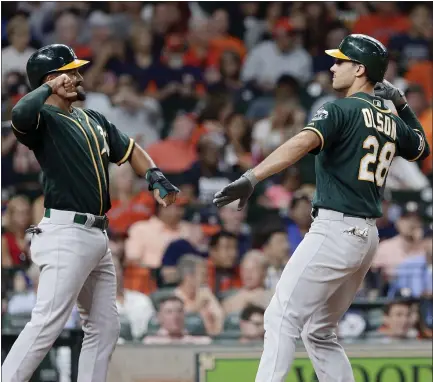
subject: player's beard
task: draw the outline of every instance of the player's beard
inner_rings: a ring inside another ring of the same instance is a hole
[[[83,87],[80,85],[76,87],[77,97],[76,95],[76,100],[79,101],[85,101],[86,99],[86,94]]]

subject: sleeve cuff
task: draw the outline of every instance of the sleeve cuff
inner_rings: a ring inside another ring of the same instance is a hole
[[[320,151],[322,151],[324,147],[324,138],[321,132],[315,128],[306,126],[302,129],[303,131],[308,130],[313,131],[319,137],[321,142]]]
[[[132,150],[134,146],[134,140],[131,138],[130,138],[128,147],[126,152],[122,159],[116,163],[119,166],[124,163],[128,160],[132,152]]]

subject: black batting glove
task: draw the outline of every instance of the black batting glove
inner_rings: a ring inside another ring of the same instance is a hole
[[[179,193],[180,191],[178,188],[170,183],[160,170],[159,168],[150,168],[146,173],[145,178],[149,184],[149,190],[152,191],[155,189],[159,189],[161,199],[164,199],[168,194],[173,193]]]
[[[213,202],[218,208],[220,208],[233,202],[239,199],[238,210],[242,210],[245,206],[248,200],[251,196],[258,181],[257,180],[251,170],[249,170],[244,174],[240,178],[226,186],[222,190],[215,194]]]
[[[378,82],[374,87],[374,95],[380,97],[386,100],[391,100],[395,106],[401,106],[406,105],[407,101],[402,90],[399,89],[386,80],[383,80],[383,82]]]

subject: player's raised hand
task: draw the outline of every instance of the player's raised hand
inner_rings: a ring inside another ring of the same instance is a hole
[[[46,83],[52,88],[52,93],[57,95],[65,99],[72,98],[76,98],[77,94],[75,87],[72,81],[67,74],[62,74]]]
[[[219,208],[231,203],[239,199],[238,210],[242,210],[245,206],[248,200],[253,192],[256,181],[252,181],[253,177],[252,176],[251,170],[249,170],[238,179],[225,187],[214,196],[213,203]]]
[[[407,103],[403,92],[399,89],[386,80],[383,80],[383,82],[378,82],[374,87],[374,95],[380,97],[386,100],[390,100],[397,106],[403,105]]]

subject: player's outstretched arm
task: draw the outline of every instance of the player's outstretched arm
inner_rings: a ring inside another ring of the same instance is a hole
[[[137,143],[134,143],[134,147],[131,155],[129,161],[136,174],[141,177],[145,177],[149,184],[149,190],[153,191],[155,199],[162,205],[165,207],[175,202],[177,193],[179,193],[179,189],[168,181],[145,150],[140,147]]]
[[[213,202],[217,207],[221,207],[239,199],[238,209],[242,209],[251,195],[257,183],[273,175],[294,164],[308,153],[321,145],[321,141],[318,135],[314,132],[310,130],[304,130],[289,140],[279,147],[253,169],[249,170],[238,179],[224,188],[216,194]]]
[[[47,82],[29,93],[22,98],[18,102],[12,110],[12,124],[15,134],[24,134],[37,129],[39,122],[39,114],[46,100],[53,94],[57,94],[64,98],[68,98],[76,96],[76,93],[71,91],[72,83],[69,77],[65,73]]]

